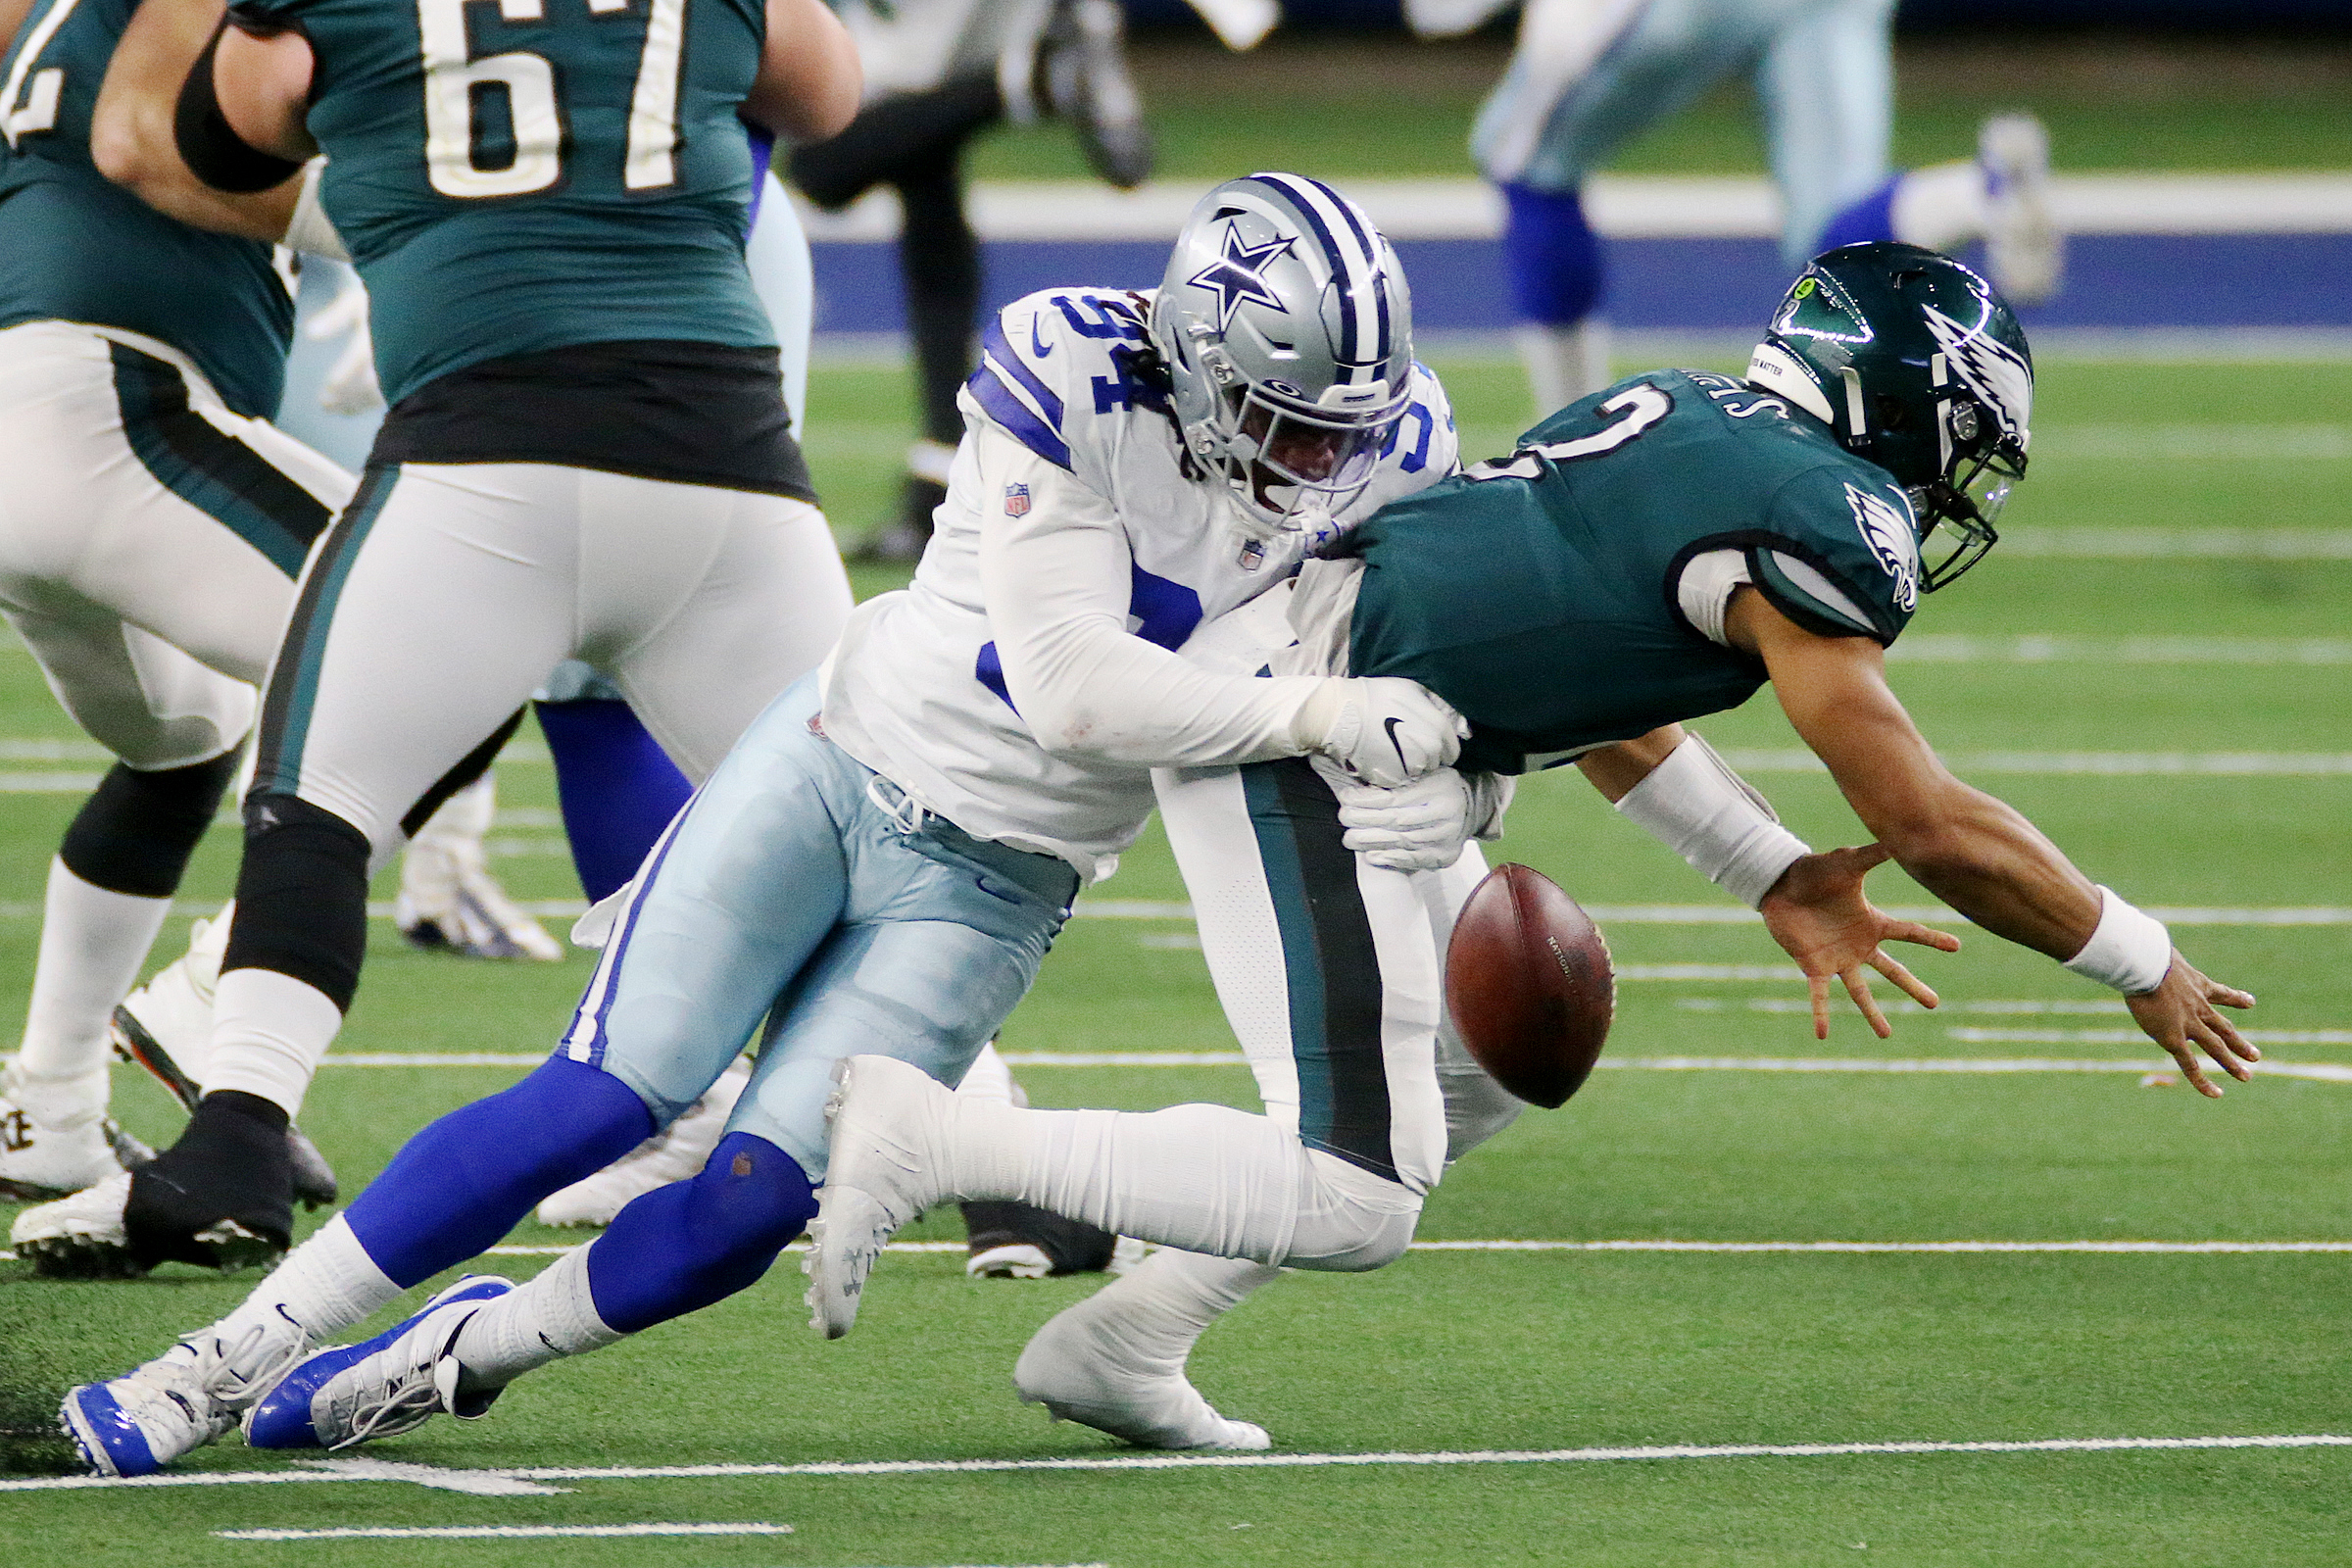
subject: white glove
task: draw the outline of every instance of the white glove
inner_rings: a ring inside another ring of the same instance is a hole
[[[1467,720],[1451,707],[1414,681],[1397,677],[1333,678],[1300,710],[1296,737],[1304,749],[1330,758],[1354,780],[1375,786],[1394,787],[1453,761],[1470,730]]]
[[[1401,871],[1437,870],[1451,865],[1460,856],[1471,831],[1472,790],[1460,772],[1444,766],[1400,787],[1387,788],[1351,783],[1334,784],[1346,847],[1376,866]]]
[[[320,343],[347,336],[343,349],[323,377],[318,396],[319,405],[326,413],[349,416],[365,414],[384,404],[374,366],[369,321],[369,300],[356,272],[347,278],[340,293],[305,325],[304,336]]]

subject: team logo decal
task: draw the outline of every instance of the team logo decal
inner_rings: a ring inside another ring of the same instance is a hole
[[[1924,316],[1953,373],[1996,416],[2004,433],[2024,447],[2033,393],[2033,373],[2029,364],[2006,345],[1979,330],[1966,325],[1930,306]]]
[[[1007,516],[1019,517],[1028,514],[1032,506],[1030,488],[1024,483],[1012,483],[1005,486],[1004,511]]]
[[[1917,532],[1906,504],[1898,505],[1886,495],[1862,489],[1848,482],[1844,489],[1860,535],[1894,582],[1893,602],[1906,612],[1916,609],[1918,597],[1919,558]]]
[[[1794,287],[1777,315],[1772,329],[1783,335],[1813,338],[1857,345],[1872,342],[1875,335],[1862,311],[1836,280],[1824,273],[1809,273]]]
[[[1218,296],[1217,331],[1227,331],[1241,303],[1258,303],[1282,312],[1285,308],[1280,298],[1268,287],[1262,276],[1263,268],[1293,250],[1296,237],[1285,237],[1252,246],[1243,240],[1238,222],[1228,222],[1220,259],[1191,277],[1191,284],[1215,291]]]

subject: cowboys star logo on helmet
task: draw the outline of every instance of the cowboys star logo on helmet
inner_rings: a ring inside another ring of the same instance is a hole
[[[2003,431],[2026,450],[2030,438],[2025,419],[2034,393],[2032,368],[2012,350],[1984,332],[1968,326],[1931,306],[1921,313],[1953,370],[2002,424]]]
[[[1220,259],[1192,277],[1191,283],[1217,292],[1217,330],[1229,331],[1235,312],[1246,302],[1266,305],[1280,312],[1288,309],[1281,297],[1269,288],[1261,274],[1263,266],[1292,251],[1297,241],[1287,235],[1253,246],[1243,241],[1239,223],[1228,223]]]
[[[1894,602],[1906,612],[1916,609],[1918,598],[1919,558],[1917,528],[1907,507],[1900,507],[1883,495],[1846,483],[1845,492],[1858,531],[1895,583]]]

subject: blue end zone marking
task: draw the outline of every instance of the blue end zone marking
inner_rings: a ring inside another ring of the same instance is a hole
[[[1049,423],[1058,428],[1063,419],[1064,408],[1061,400],[1024,364],[1004,333],[1001,317],[989,321],[983,332],[982,343],[984,356],[1002,370],[1009,372],[1033,397]]]
[[[1068,471],[1074,467],[1069,447],[1062,437],[1005,386],[990,364],[984,363],[972,375],[966,385],[988,415],[1031,451]]]

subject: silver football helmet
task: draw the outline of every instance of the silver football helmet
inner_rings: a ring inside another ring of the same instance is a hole
[[[1150,316],[1152,337],[1171,375],[1175,417],[1193,459],[1236,500],[1236,522],[1246,535],[1263,540],[1333,517],[1362,492],[1410,404],[1410,297],[1396,254],[1358,206],[1318,181],[1291,173],[1263,172],[1220,184],[1197,205],[1181,231]]]

